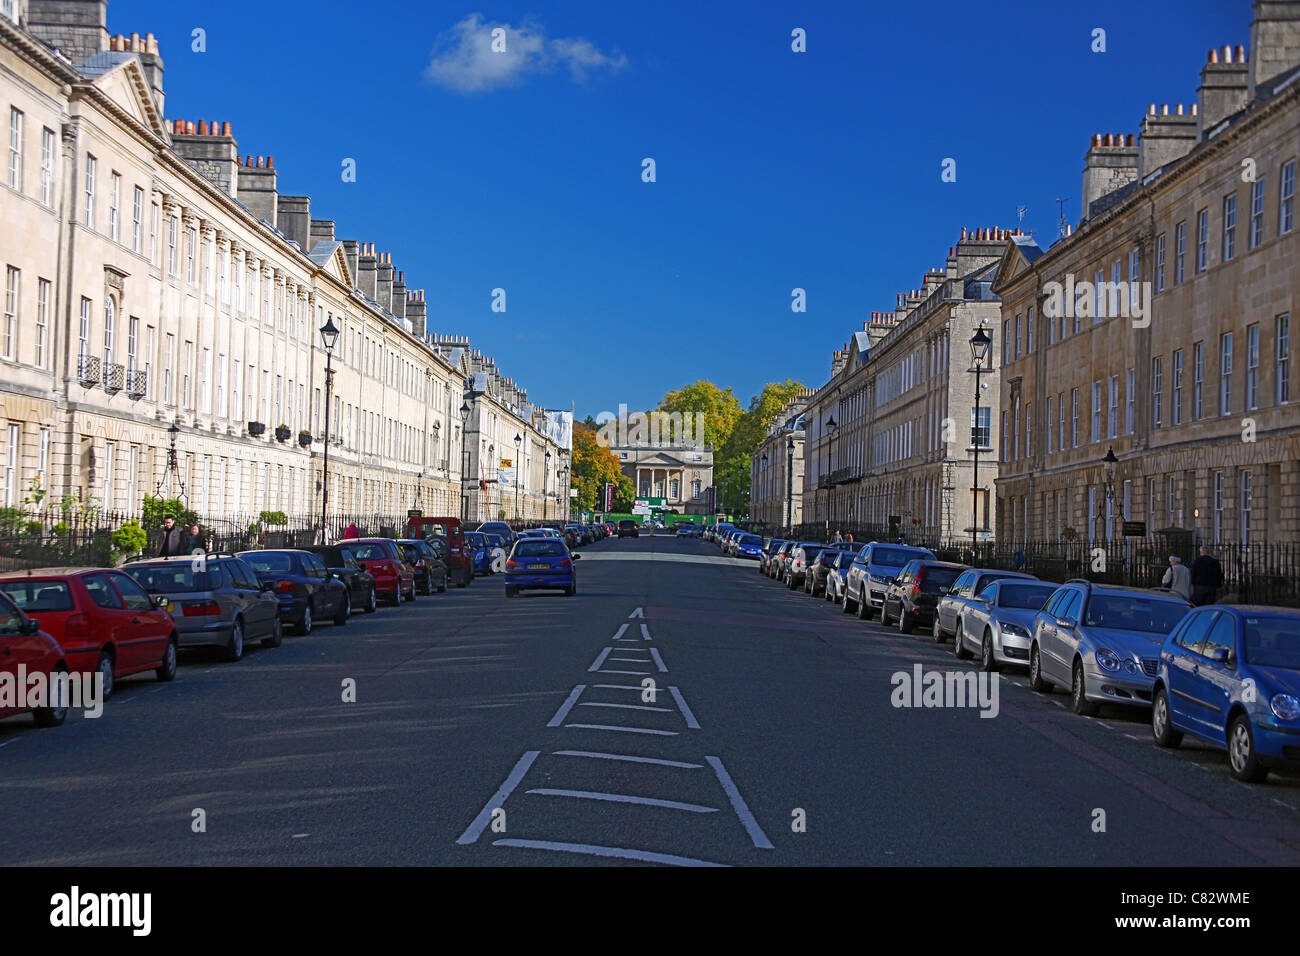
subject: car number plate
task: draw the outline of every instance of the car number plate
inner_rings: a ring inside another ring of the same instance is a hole
[[[528,567],[531,570],[544,570],[548,568],[548,564],[529,564]]]

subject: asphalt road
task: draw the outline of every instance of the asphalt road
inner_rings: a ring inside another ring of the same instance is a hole
[[[1171,753],[1152,746],[1145,714],[1104,709],[1099,720],[1074,716],[1060,693],[1047,700],[1028,691],[1024,673],[1003,675],[997,717],[983,718],[975,708],[895,708],[892,675],[913,670],[972,670],[923,634],[905,637],[761,577],[752,563],[727,559],[708,543],[658,536],[602,542],[582,549],[577,597],[528,594],[506,601],[499,577],[330,627],[225,665],[202,651],[185,654],[175,683],[127,678],[97,720],[74,714],[62,728],[38,731],[25,716],[0,722],[0,863],[48,865],[563,865],[668,863],[741,865],[1118,864],[1231,866],[1300,863],[1300,780],[1277,778],[1253,787],[1229,778],[1221,752],[1191,744]],[[342,701],[346,679],[356,681],[356,702]]]

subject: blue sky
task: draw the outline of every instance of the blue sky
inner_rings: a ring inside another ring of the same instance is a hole
[[[744,403],[768,381],[795,377],[816,386],[828,376],[830,355],[872,310],[893,308],[897,291],[916,287],[926,268],[940,266],[961,227],[1015,226],[1017,205],[1043,244],[1056,235],[1057,197],[1068,197],[1067,218],[1077,222],[1083,153],[1093,132],[1135,132],[1148,103],[1192,103],[1207,49],[1249,42],[1248,0],[1093,1],[1084,8],[1042,0],[927,4],[723,2],[418,4],[373,0],[366,5],[280,0],[253,8],[117,0],[109,8],[110,33],[155,32],[166,65],[167,118],[232,121],[241,154],[274,154],[281,193],[312,196],[313,217],[336,219],[338,236],[375,242],[428,298],[432,329],[468,335],[541,404],[590,412],[652,406],[665,391],[702,377],[733,388]],[[506,55],[489,50],[493,26],[506,27]],[[807,313],[790,312],[794,287],[806,289]],[[941,183],[940,163],[957,159],[957,182]],[[791,52],[791,30],[806,30],[807,53]],[[505,288],[507,312],[491,312],[492,289]],[[191,52],[191,30],[206,30],[206,53]],[[357,182],[341,181],[343,159],[356,159]],[[657,182],[641,182],[644,157],[655,159]],[[1089,49],[1097,26],[1106,30],[1106,53]]]

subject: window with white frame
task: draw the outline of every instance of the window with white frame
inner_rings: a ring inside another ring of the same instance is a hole
[[[1174,283],[1179,284],[1185,279],[1186,227],[1186,221],[1177,224],[1175,232],[1175,268]]]
[[[1174,426],[1182,424],[1182,398],[1183,388],[1184,354],[1182,348],[1174,351],[1173,356],[1172,373],[1171,422]]]
[[[1067,448],[1066,431],[1066,402],[1064,393],[1060,393],[1058,397],[1058,449],[1063,452]]]
[[[46,368],[52,286],[51,281],[44,279],[38,279],[34,359],[36,365],[40,368]]]
[[[114,241],[120,241],[120,214],[121,192],[121,175],[112,170],[110,179],[109,238]]]
[[[1248,245],[1250,249],[1256,249],[1263,241],[1263,222],[1264,202],[1266,179],[1260,178],[1251,185],[1251,204]]]
[[[165,360],[163,368],[163,401],[169,405],[174,404],[173,393],[173,370],[175,366],[176,356],[175,336],[171,333],[165,333]]]
[[[1128,258],[1128,303],[1130,315],[1132,315],[1139,303],[1140,261],[1140,250],[1135,246],[1130,252]]]
[[[1208,209],[1203,209],[1197,213],[1197,231],[1195,272],[1200,273],[1207,269],[1208,259],[1208,236],[1209,232],[1208,221]]]
[[[152,265],[156,265],[158,261],[158,236],[160,216],[160,209],[158,203],[151,203],[150,208],[150,233],[149,260]]]
[[[1296,163],[1293,159],[1282,166],[1280,178],[1281,186],[1279,201],[1279,212],[1278,235],[1285,235],[1293,229],[1294,223],[1294,200]]]
[[[1227,262],[1235,256],[1235,235],[1237,198],[1235,193],[1224,198],[1223,209],[1222,261]]]
[[[1259,323],[1254,323],[1247,327],[1247,358],[1245,381],[1245,410],[1254,410],[1258,408],[1259,329]]]
[[[1231,383],[1233,367],[1233,333],[1222,333],[1220,353],[1221,361],[1219,399],[1219,415],[1228,415],[1231,411]]]
[[[103,370],[105,375],[113,361],[114,349],[114,339],[116,316],[116,302],[110,295],[105,302],[103,341]]]
[[[1032,353],[1034,344],[1035,307],[1031,305],[1027,308],[1026,317],[1026,354]]]
[[[23,184],[22,166],[23,154],[23,128],[24,114],[16,108],[11,107],[9,117],[9,138],[7,176],[8,185],[12,188],[21,191]]]
[[[42,133],[41,173],[40,186],[40,200],[42,204],[48,206],[52,205],[54,196],[54,167],[56,156],[54,131],[48,128],[43,128]]]
[[[1166,244],[1166,235],[1163,233],[1157,237],[1156,244],[1155,275],[1155,292],[1164,292],[1165,284]]]
[[[77,352],[79,373],[89,355],[90,324],[92,304],[90,299],[82,297],[80,301],[78,346]]]
[[[1203,389],[1205,365],[1204,360],[1204,344],[1198,341],[1194,344],[1193,355],[1193,381],[1192,404],[1192,421],[1202,420],[1204,414],[1203,397]]]
[[[1239,508],[1240,542],[1242,546],[1249,546],[1251,538],[1252,482],[1252,472],[1248,469],[1244,469],[1239,472]]]
[[[1163,357],[1153,357],[1152,362],[1152,427],[1157,429],[1161,427],[1163,423],[1162,419],[1163,375]]]
[[[3,302],[3,312],[0,316],[0,358],[11,361],[15,361],[16,355],[17,321],[19,306],[20,270],[12,266],[7,266]]]
[[[168,218],[168,250],[167,271],[169,275],[173,276],[177,275],[178,253],[178,235],[179,225],[177,217],[173,216]]]
[[[1134,368],[1128,368],[1126,372],[1125,389],[1125,434],[1130,435],[1134,434],[1135,422],[1136,385]]]
[[[1054,408],[1053,399],[1050,395],[1046,400],[1047,406],[1046,414],[1047,432],[1047,446],[1046,450],[1049,454],[1055,451],[1054,430]]]
[[[186,282],[193,285],[197,279],[196,263],[197,257],[198,233],[196,228],[192,227],[187,230],[186,255]]]
[[[1070,433],[1071,441],[1070,448],[1078,448],[1079,426],[1079,398],[1078,389],[1076,388],[1071,390],[1071,429]]]
[[[89,228],[93,229],[95,225],[95,193],[97,160],[93,155],[87,154],[86,161],[84,183],[84,203],[83,207],[84,217],[84,224]]]
[[[16,424],[9,424],[6,428],[6,433],[3,499],[5,508],[13,508],[17,506],[18,483],[18,467],[20,432],[20,426]]]
[[[1091,422],[1091,442],[1095,443],[1101,440],[1102,400],[1102,380],[1096,380],[1092,385]]]
[[[1288,403],[1289,399],[1289,314],[1284,314],[1276,317],[1275,338],[1275,402],[1280,405]]]
[[[138,361],[139,318],[131,315],[128,319],[128,337],[127,370],[132,373],[136,372]]]
[[[132,226],[132,250],[139,255],[142,251],[143,240],[144,193],[142,187],[133,187]]]
[[[1107,434],[1108,438],[1113,439],[1117,437],[1119,422],[1119,378],[1117,374],[1113,374],[1109,377],[1108,390],[1108,401]]]

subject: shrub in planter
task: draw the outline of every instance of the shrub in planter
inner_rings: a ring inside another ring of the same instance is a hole
[[[122,556],[132,556],[143,552],[148,540],[147,532],[135,520],[124,522],[112,535],[112,542],[115,552]]]

